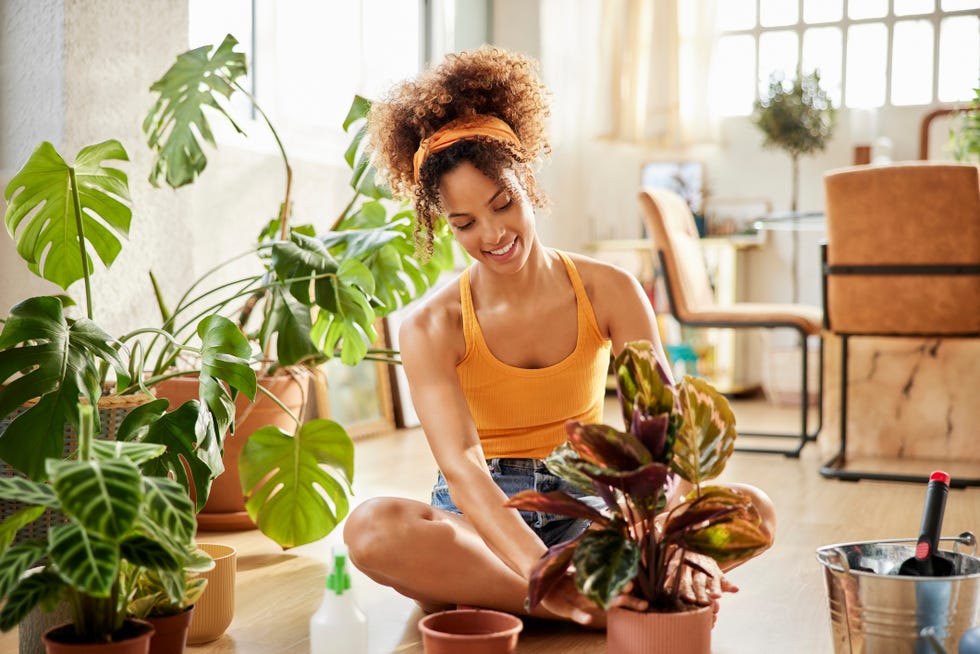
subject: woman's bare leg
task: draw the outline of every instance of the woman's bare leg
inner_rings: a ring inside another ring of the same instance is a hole
[[[523,614],[528,582],[502,563],[463,516],[446,512],[417,501],[400,498],[374,498],[358,506],[347,519],[344,536],[352,563],[373,580],[417,601],[425,609],[448,605],[465,604]],[[539,608],[531,613],[540,617],[555,617]]]

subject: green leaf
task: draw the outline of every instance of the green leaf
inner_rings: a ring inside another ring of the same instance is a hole
[[[597,424],[587,425],[574,421],[565,423],[570,445],[583,460],[598,466],[621,472],[634,470],[653,461],[651,454],[637,438],[628,432],[621,432],[609,426]]]
[[[0,498],[10,501],[18,501],[29,505],[55,509],[61,509],[55,490],[49,485],[17,477],[0,477]]]
[[[322,276],[312,282],[317,287],[331,283],[323,276],[336,274],[339,264],[321,240],[293,231],[290,235],[290,241],[279,241],[272,246],[272,265],[280,281],[289,284],[290,293],[304,305],[309,306],[313,303],[310,297],[310,278],[314,276]]]
[[[162,456],[144,464],[143,469],[146,474],[158,477],[171,477],[184,489],[194,489],[198,510],[202,509],[208,496],[212,480],[224,471],[220,444],[214,435],[205,438],[201,446],[197,445],[195,431],[200,413],[198,400],[188,401],[170,413],[162,413],[169,403],[164,398],[141,406],[129,414],[120,426],[118,438],[123,439],[137,438],[143,442],[166,445],[167,450]]]
[[[207,160],[198,137],[214,147],[214,138],[203,108],[209,107],[224,115],[239,133],[244,133],[224,108],[222,98],[226,101],[233,93],[238,79],[246,74],[246,62],[244,53],[232,52],[238,41],[229,34],[218,47],[212,58],[207,57],[213,46],[204,46],[182,53],[168,71],[150,87],[150,92],[160,94],[144,121],[142,128],[147,137],[147,143],[156,156],[149,179],[154,186],[159,186],[162,177],[170,187],[176,188],[193,182],[206,166]]]
[[[107,460],[125,458],[137,465],[145,463],[160,456],[166,452],[166,446],[162,444],[127,442],[116,440],[108,441],[95,439],[92,443],[92,451],[95,458],[101,460]]]
[[[8,595],[0,613],[0,631],[9,631],[22,622],[32,610],[46,599],[51,597],[60,592],[64,585],[63,581],[56,575],[48,570],[42,570],[23,579]]]
[[[647,341],[628,342],[617,356],[613,365],[617,381],[617,392],[625,425],[631,425],[635,408],[639,407],[645,415],[650,416],[674,412],[676,400],[675,392],[663,367],[657,358],[651,342]]]
[[[95,407],[101,395],[100,381],[100,360],[109,363],[118,371],[126,369],[113,346],[114,339],[91,321],[80,320],[69,323],[63,314],[61,302],[55,297],[36,297],[27,299],[13,307],[0,335],[0,415],[10,415],[33,399],[40,398],[36,404],[20,412],[0,436],[0,458],[29,477],[43,480],[45,458],[62,458],[65,422],[80,427],[78,404],[81,399]],[[100,429],[96,412],[96,429]]]
[[[255,374],[248,361],[251,351],[248,341],[237,326],[225,317],[213,313],[198,324],[198,335],[201,339],[200,405],[196,431],[199,447],[214,447],[211,438],[222,439],[232,423],[234,415],[234,395],[227,390],[226,385],[254,400],[257,384]],[[205,427],[213,420],[214,432]]]
[[[27,541],[11,546],[5,546],[5,550],[0,558],[0,598],[6,597],[19,581],[25,572],[37,563],[46,553],[46,543],[42,541]]]
[[[279,365],[293,365],[301,362],[312,363],[325,358],[310,337],[312,322],[310,315],[310,307],[301,303],[293,296],[280,287],[273,287],[269,299],[269,310],[260,330],[260,341],[263,351],[274,336],[276,340],[277,358]]]
[[[6,228],[15,241],[18,253],[27,263],[32,272],[64,289],[83,277],[85,268],[92,272],[92,255],[98,256],[106,267],[111,266],[122,248],[120,238],[128,236],[132,213],[126,202],[130,200],[126,174],[115,168],[102,165],[105,160],[128,161],[127,153],[119,141],[110,140],[81,149],[73,166],[69,166],[49,142],[42,143],[6,187],[5,196],[8,202],[5,218]],[[76,216],[73,195],[76,191],[82,215]],[[80,245],[81,235],[87,252],[83,261]],[[73,170],[77,186],[72,189],[71,178]],[[79,234],[79,221],[84,234]]]
[[[576,548],[573,558],[576,585],[582,593],[605,610],[635,577],[639,569],[640,555],[639,547],[623,533],[617,530],[606,529],[599,531],[587,531]]]
[[[749,497],[735,489],[717,486],[708,486],[701,489],[701,495],[689,498],[690,502],[673,513],[664,528],[666,538],[676,541],[681,539],[686,549],[709,556],[721,564],[747,559],[772,544],[772,539],[761,529],[763,519]]]
[[[347,495],[353,475],[353,443],[341,425],[333,421],[318,419],[305,423],[293,437],[274,427],[265,427],[253,433],[245,444],[239,461],[242,489],[246,499],[246,509],[261,531],[283,547],[292,547],[315,541],[329,534],[346,515],[349,505]]]
[[[136,534],[129,537],[120,543],[120,554],[123,559],[135,565],[157,571],[181,571],[181,559],[161,542],[142,534]]]
[[[81,592],[96,597],[108,597],[118,574],[120,561],[119,546],[88,532],[78,523],[70,523],[53,527],[49,533],[50,554],[59,575],[69,584]]]
[[[684,418],[677,432],[672,463],[672,469],[692,484],[698,485],[721,474],[734,448],[736,436],[734,415],[726,398],[705,381],[688,375],[679,384],[679,400]]]
[[[370,110],[372,103],[370,100],[359,95],[355,95],[343,124],[344,131],[348,131],[350,125],[359,120],[366,118]]]
[[[65,513],[77,520],[84,529],[109,541],[117,542],[133,528],[143,497],[140,471],[133,462],[125,459],[99,461],[48,461],[48,471]]]
[[[13,544],[17,534],[21,529],[30,524],[39,518],[45,513],[45,506],[28,506],[18,510],[11,514],[0,523],[0,550],[9,547]]]
[[[194,506],[184,488],[174,480],[161,477],[143,477],[143,490],[145,498],[145,510],[147,518],[170,534],[180,542],[191,543],[195,534],[196,526]]]

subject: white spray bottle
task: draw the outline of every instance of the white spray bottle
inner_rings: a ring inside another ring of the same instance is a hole
[[[333,548],[334,567],[326,579],[326,590],[321,604],[310,620],[310,654],[368,654],[368,633],[366,617],[354,601],[347,565],[348,552],[346,546],[338,545]]]

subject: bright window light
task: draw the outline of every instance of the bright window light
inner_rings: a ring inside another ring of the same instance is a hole
[[[944,11],[952,11],[967,10],[980,9],[980,0],[942,0],[941,7]]]
[[[753,87],[756,75],[754,38],[748,35],[731,35],[721,37],[718,42],[712,78],[710,104],[721,116],[745,116],[751,113],[755,95]]]
[[[723,31],[731,31],[747,29],[754,27],[756,20],[756,14],[755,12],[756,4],[755,0],[728,0],[717,4],[718,20],[719,28]]]
[[[795,31],[781,30],[777,31],[764,32],[759,38],[759,84],[760,94],[766,93],[769,86],[770,77],[773,73],[782,74],[785,79],[784,86],[788,89],[790,81],[796,77],[796,73],[798,58],[798,37]]]
[[[888,0],[848,0],[848,17],[852,19],[860,19],[884,17],[888,10]]]
[[[840,107],[842,99],[842,32],[840,27],[829,27],[809,28],[804,32],[802,52],[802,71],[808,74],[818,69],[820,73],[822,87],[826,89],[835,107]]]
[[[760,25],[768,27],[792,25],[798,22],[798,3],[794,0],[789,1],[785,0],[760,0]]]
[[[883,105],[885,98],[885,78],[887,47],[887,31],[885,25],[878,23],[852,25],[848,30],[845,93],[845,104],[850,107],[877,107]]]
[[[920,14],[933,12],[935,8],[935,0],[894,0],[894,14],[897,16],[903,16]]]
[[[804,23],[811,24],[839,21],[842,17],[843,13],[843,0],[804,0],[803,11]]]
[[[974,96],[973,89],[980,85],[977,62],[980,61],[980,20],[976,15],[950,17],[943,20],[940,27],[938,98],[940,102],[953,102],[971,100]]]
[[[893,37],[893,53],[891,75],[891,104],[896,105],[912,105],[927,104],[932,100],[934,35],[932,23],[926,19],[895,22]]]

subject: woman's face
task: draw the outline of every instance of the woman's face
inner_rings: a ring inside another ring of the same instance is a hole
[[[485,175],[471,163],[465,162],[442,176],[439,188],[442,204],[441,209],[446,217],[456,239],[472,258],[502,271],[520,269],[526,261],[536,238],[533,209],[512,171],[506,169],[504,176],[516,193]]]

